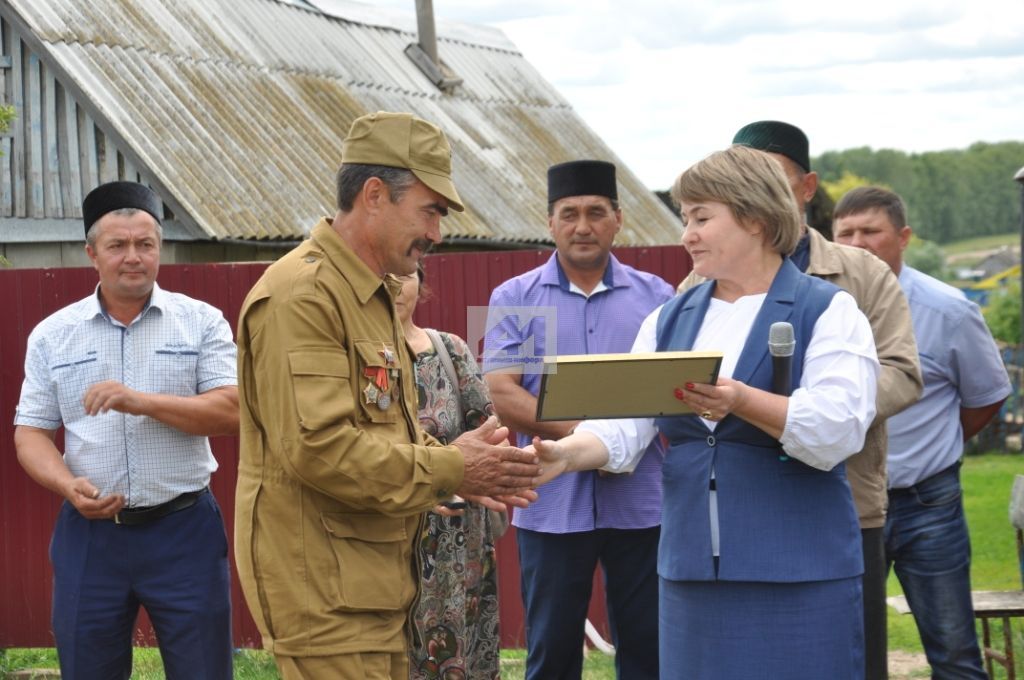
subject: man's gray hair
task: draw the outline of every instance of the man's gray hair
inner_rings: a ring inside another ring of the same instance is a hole
[[[388,187],[391,203],[398,203],[404,195],[414,184],[417,180],[414,174],[408,169],[376,165],[351,163],[342,165],[338,172],[337,179],[337,208],[343,212],[350,212],[359,193],[370,178],[377,177]]]
[[[102,217],[92,224],[86,234],[86,243],[94,249],[98,235],[98,225]],[[104,214],[105,217],[108,213],[128,217],[140,212],[150,213],[136,208],[120,208]],[[154,217],[156,232],[158,243],[162,244],[162,226],[159,220]]]

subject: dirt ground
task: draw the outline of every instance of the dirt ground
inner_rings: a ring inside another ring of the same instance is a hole
[[[889,676],[890,680],[908,680],[930,677],[930,668],[923,653],[914,653],[896,650],[888,652],[888,660]]]

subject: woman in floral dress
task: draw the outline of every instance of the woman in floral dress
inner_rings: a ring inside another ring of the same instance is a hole
[[[500,677],[499,659],[497,575],[494,542],[507,525],[505,516],[471,503],[462,511],[438,506],[428,513],[419,542],[420,596],[414,605],[410,654],[410,678],[417,680],[487,680]],[[446,444],[467,430],[477,428],[494,412],[487,389],[467,344],[459,337],[445,333],[437,333],[457,376],[457,385],[427,330],[417,327],[411,319],[420,296],[423,271],[401,278],[403,287],[395,303],[408,343],[415,355],[420,424],[426,432]]]

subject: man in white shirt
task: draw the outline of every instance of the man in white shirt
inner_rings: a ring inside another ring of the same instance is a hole
[[[64,498],[50,545],[54,571],[53,627],[63,678],[127,678],[131,675],[133,630],[140,605],[144,605],[156,632],[167,678],[232,678],[232,648],[228,547],[221,513],[207,485],[216,465],[207,436],[237,434],[239,422],[235,348],[230,328],[220,311],[205,303],[163,290],[156,283],[162,240],[160,199],[147,186],[115,181],[92,190],[83,203],[87,253],[100,278],[95,293],[50,315],[34,329],[28,340],[24,383],[16,414],[15,443],[19,462],[34,480]],[[55,434],[63,426],[65,451],[56,449]]]

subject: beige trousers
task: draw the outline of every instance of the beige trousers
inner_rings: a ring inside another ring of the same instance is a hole
[[[274,656],[283,680],[407,680],[409,675],[407,653],[361,653],[313,657],[300,657]]]

